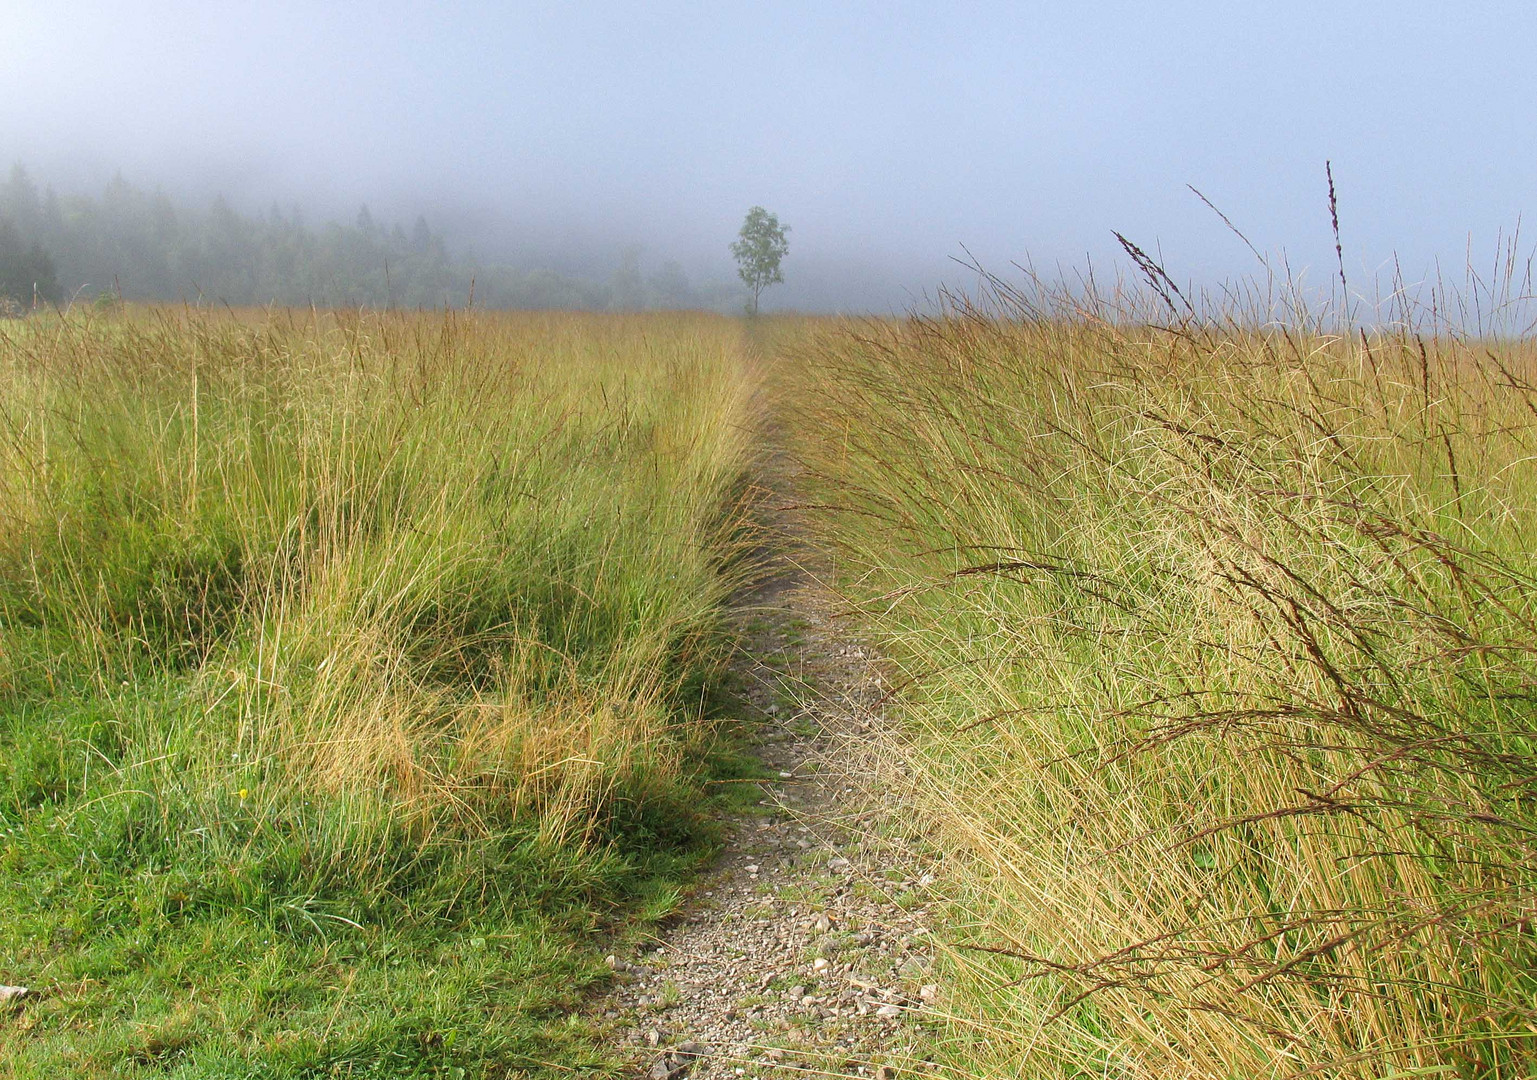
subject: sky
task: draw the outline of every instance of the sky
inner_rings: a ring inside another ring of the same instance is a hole
[[[626,246],[641,245],[648,265],[675,258],[697,279],[726,279],[734,271],[726,248],[749,205],[764,205],[792,227],[785,285],[765,294],[765,306],[900,311],[945,284],[967,287],[966,252],[994,271],[1027,261],[1049,273],[1116,263],[1115,229],[1159,256],[1175,278],[1207,285],[1254,272],[1254,256],[1186,186],[1198,187],[1262,250],[1317,281],[1336,272],[1323,166],[1333,161],[1347,269],[1362,282],[1398,256],[1409,277],[1493,259],[1497,238],[1537,204],[1537,5],[1529,2],[1079,2],[771,2],[535,3],[159,0],[0,0],[0,165],[18,161],[61,190],[91,190],[119,171],[136,184],[199,200],[221,194],[250,209],[298,201],[313,217],[349,220],[367,202],[377,217],[428,220],[488,258],[579,267],[613,262]]]

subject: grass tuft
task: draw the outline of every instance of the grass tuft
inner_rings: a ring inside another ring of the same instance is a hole
[[[713,836],[703,782],[724,753],[713,693],[730,645],[720,613],[742,564],[753,376],[735,323],[702,316],[611,318],[541,315],[232,313],[131,309],[115,317],[42,317],[0,329],[0,868],[0,982],[31,986],[36,996],[0,1022],[0,1057],[9,1076],[112,1075],[150,1069],[174,1076],[489,1076],[599,1069],[607,1059],[590,1030],[566,1019],[603,974],[596,932],[653,909]]]

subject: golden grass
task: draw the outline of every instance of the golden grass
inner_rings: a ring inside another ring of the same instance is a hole
[[[757,426],[754,354],[738,322],[709,317],[187,311],[130,307],[0,324],[0,911],[0,982],[33,988],[23,1007],[0,1017],[0,1074],[99,1078],[153,1070],[189,1076],[545,1076],[617,1074],[621,1063],[582,1007],[612,977],[602,955],[673,908],[682,881],[711,848],[740,763],[720,683],[732,643],[723,612],[755,539],[745,524]]]
[[[979,1076],[1257,1077],[1276,1076],[1528,1076],[1537,1039],[1533,938],[1537,667],[1537,365],[1531,345],[1385,332],[1352,337],[1189,321],[1166,330],[1051,297],[995,313],[957,304],[940,317],[844,324],[803,350],[788,390],[828,544],[851,596],[901,672],[901,707],[917,736],[909,764],[949,864],[955,1063]]]
[[[716,621],[741,520],[732,511],[752,448],[752,377],[735,323],[705,316],[608,318],[556,315],[188,313],[167,309],[36,322],[13,328],[0,354],[0,543],[6,623],[73,639],[109,686],[150,663],[192,670],[211,707],[236,704],[236,728],[217,734],[222,754],[263,761],[324,790],[381,798],[396,812],[473,824],[482,813],[536,812],[553,837],[581,836],[616,788],[667,788],[692,740],[678,712],[698,714],[700,678],[724,655]]]

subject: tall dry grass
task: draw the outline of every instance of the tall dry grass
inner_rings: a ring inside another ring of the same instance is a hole
[[[8,1076],[547,1076],[618,1069],[602,1033],[580,1016],[584,998],[610,977],[602,949],[676,905],[681,877],[709,851],[731,743],[715,688],[730,647],[722,610],[741,572],[757,377],[739,324],[711,317],[185,311],[132,308],[34,317],[0,327],[0,981],[34,991],[0,1018],[0,1072]]]
[[[1529,1076],[1537,1047],[1532,921],[1537,883],[1537,563],[1537,356],[1529,342],[1399,328],[1340,334],[1316,325],[1185,318],[1166,324],[1090,296],[1002,288],[987,307],[955,300],[937,317],[847,324],[804,350],[790,383],[823,531],[849,594],[900,672],[898,702],[914,733],[910,770],[949,864],[954,1063],[982,1077]]]
[[[485,820],[535,816],[551,841],[582,840],[618,802],[686,800],[680,765],[700,737],[701,696],[723,653],[717,615],[728,587],[750,438],[751,377],[732,322],[704,317],[609,320],[560,315],[242,314],[232,317],[163,309],[117,318],[75,316],[15,326],[0,343],[0,623],[5,629],[4,690],[45,684],[82,665],[101,687],[174,676],[204,703],[211,723],[188,738],[207,745],[194,757],[207,787],[318,788],[424,828],[483,829]]]

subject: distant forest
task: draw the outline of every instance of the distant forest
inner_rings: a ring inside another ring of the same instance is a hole
[[[586,280],[549,271],[478,265],[454,256],[421,216],[407,232],[400,224],[377,222],[365,205],[352,224],[307,225],[297,207],[285,211],[276,204],[265,214],[243,215],[219,197],[204,211],[177,204],[163,193],[140,190],[119,176],[99,196],[57,195],[51,187],[42,190],[19,163],[0,186],[0,305],[8,296],[12,307],[97,298],[254,304],[425,308],[466,305],[473,289],[474,305],[495,308],[635,309],[733,306],[740,303],[736,291],[716,288],[700,296],[675,262],[648,276],[641,273],[639,248],[625,251],[615,272],[604,280]]]

